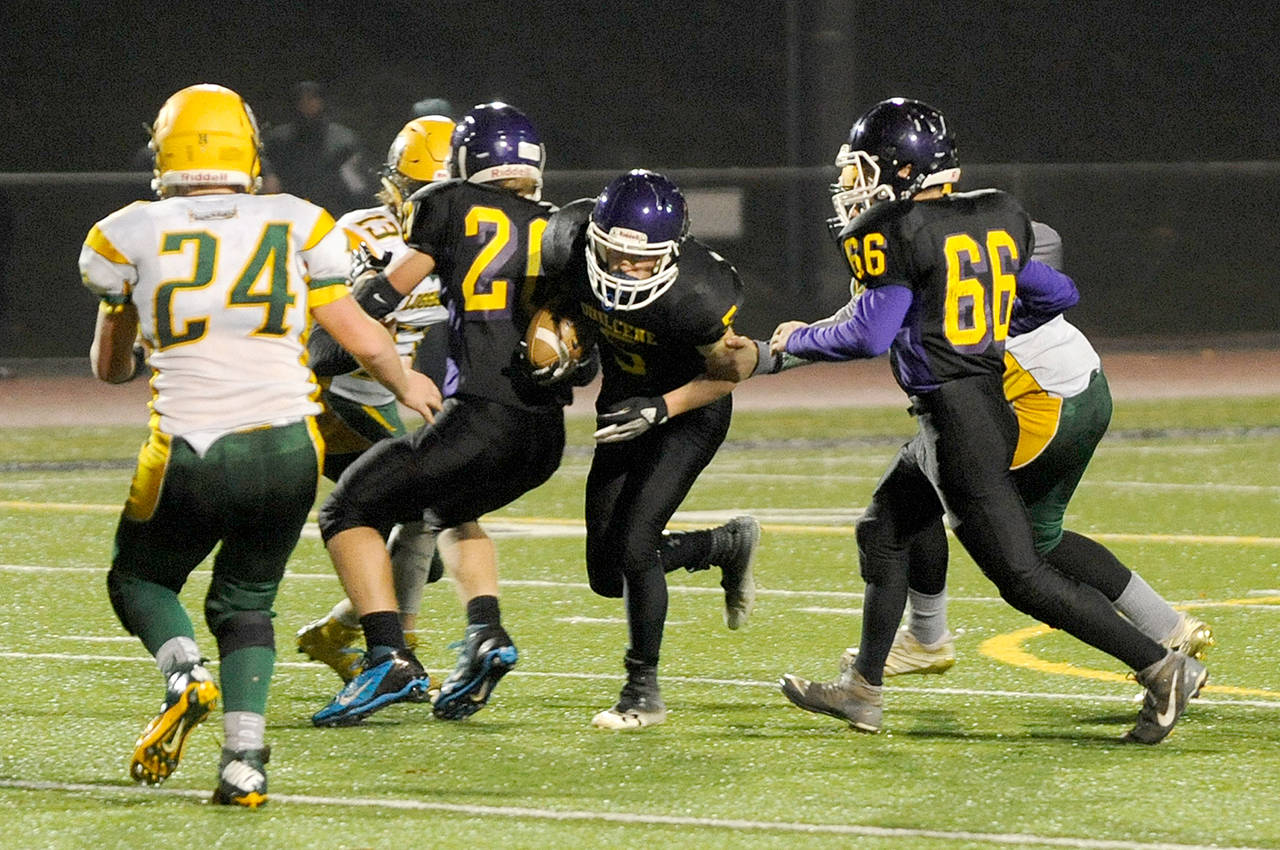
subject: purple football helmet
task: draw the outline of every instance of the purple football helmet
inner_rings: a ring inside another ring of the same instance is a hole
[[[613,180],[597,198],[587,228],[586,266],[592,289],[606,310],[630,310],[642,307],[664,294],[674,282],[678,273],[679,242],[687,235],[689,225],[686,201],[675,184],[661,174],[641,169],[635,169]],[[638,278],[620,270],[610,271],[610,253],[643,260],[657,258],[649,277]]]
[[[523,113],[510,105],[497,101],[474,106],[457,124],[452,134],[449,167],[451,175],[471,182],[482,183],[522,177],[535,179],[540,194],[545,157],[545,149],[535,128]]]
[[[941,112],[918,100],[894,98],[876,104],[856,120],[834,163],[841,171],[839,182],[833,188],[833,204],[842,225],[873,204],[882,200],[910,198],[927,187],[956,182],[960,175],[956,144]],[[905,178],[898,173],[906,165],[912,166]]]

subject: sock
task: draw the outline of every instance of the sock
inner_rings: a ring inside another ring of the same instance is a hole
[[[360,621],[353,604],[350,600],[345,598],[336,604],[330,613],[330,616],[343,626],[354,629],[360,627]]]
[[[258,646],[249,646],[230,652],[221,659],[219,671],[222,693],[222,705],[225,712],[247,712],[261,715],[265,713],[269,684],[273,671],[276,654],[273,648]]]
[[[487,595],[481,595],[468,600],[466,607],[468,625],[500,625],[501,619],[498,597]]]
[[[947,602],[945,587],[941,592],[934,594],[926,594],[912,589],[908,589],[908,600],[910,604],[909,629],[912,635],[921,643],[927,646],[931,646],[940,642],[949,635],[946,616]]]
[[[360,624],[364,633],[367,651],[372,661],[396,649],[405,650],[404,634],[401,626],[398,611],[379,611],[360,616]]]
[[[660,553],[664,572],[668,573],[683,568],[691,572],[707,569],[711,566],[713,554],[717,551],[723,551],[731,542],[728,531],[719,529],[707,529],[689,532],[663,532],[660,545]],[[723,536],[723,541],[717,541],[718,536]]]
[[[1162,642],[1172,635],[1179,622],[1180,615],[1136,573],[1132,573],[1129,582],[1114,602],[1115,608],[1128,618],[1143,633],[1157,642]]]
[[[259,713],[247,711],[226,711],[224,715],[223,723],[225,740],[223,745],[224,749],[234,752],[242,752],[248,750],[262,750],[265,745],[265,717]]]
[[[893,581],[885,584],[867,582],[864,591],[863,618],[860,649],[854,665],[860,675],[871,685],[883,685],[883,664],[888,656],[901,617],[907,594],[904,583]]]
[[[418,615],[420,609],[423,589],[428,580],[435,548],[435,535],[423,521],[415,521],[397,525],[392,531],[387,544],[392,564],[393,582],[400,614]]]
[[[181,635],[172,638],[161,645],[156,653],[155,658],[158,667],[166,679],[174,673],[188,671],[202,660],[201,654],[193,638]]]

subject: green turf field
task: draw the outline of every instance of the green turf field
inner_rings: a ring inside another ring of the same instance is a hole
[[[271,804],[259,812],[208,807],[220,745],[220,717],[197,730],[176,776],[157,788],[136,788],[126,774],[133,741],[164,695],[158,672],[138,642],[124,634],[108,605],[104,581],[113,530],[143,433],[134,427],[0,430],[0,803],[10,814],[0,847],[668,847],[1069,848],[1280,847],[1280,398],[1123,404],[1072,506],[1068,525],[1103,540],[1169,599],[1213,623],[1219,645],[1209,652],[1210,684],[1166,742],[1151,748],[1119,743],[1137,715],[1136,688],[1117,662],[1009,609],[955,544],[950,590],[959,661],[946,676],[892,678],[886,691],[885,732],[872,737],[789,705],[775,686],[781,672],[831,679],[841,651],[857,639],[861,601],[852,523],[912,421],[900,409],[741,413],[725,446],[675,518],[685,528],[753,512],[766,529],[756,567],[761,596],[749,627],[730,633],[722,624],[718,573],[674,574],[662,672],[669,722],[639,733],[597,732],[589,718],[616,698],[626,637],[620,602],[592,597],[582,568],[581,495],[589,459],[590,421],[574,419],[564,467],[551,482],[488,519],[500,547],[504,619],[522,654],[486,709],[460,724],[433,720],[425,706],[392,706],[357,728],[314,730],[307,719],[338,691],[339,679],[293,652],[293,632],[337,602],[341,591],[312,525],[299,545],[277,602],[279,659],[268,716]],[[448,582],[427,588],[421,658],[433,672],[449,670],[464,618]],[[183,597],[198,621],[209,572],[195,573]],[[197,633],[206,653],[215,650],[201,623]]]

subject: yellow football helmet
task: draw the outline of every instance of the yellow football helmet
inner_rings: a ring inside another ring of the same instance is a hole
[[[405,199],[418,189],[431,182],[449,178],[446,160],[449,156],[454,122],[445,116],[431,115],[416,118],[405,124],[390,146],[385,164],[380,174],[383,189],[378,196],[398,214]]]
[[[202,84],[182,89],[170,97],[162,107],[151,129],[151,147],[155,153],[155,176],[151,185],[161,198],[171,194],[176,190],[215,186],[238,186],[252,192],[260,187],[260,143],[258,127],[251,109],[239,94],[220,85]]]

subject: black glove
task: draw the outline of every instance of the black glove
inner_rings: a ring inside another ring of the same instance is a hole
[[[359,277],[366,272],[371,271],[376,273],[388,267],[392,258],[392,254],[389,250],[380,256],[375,255],[367,244],[362,243],[359,247],[351,252],[351,268],[349,277],[353,280]]]
[[[637,397],[629,398],[616,405],[608,412],[597,416],[598,428],[593,435],[598,443],[607,443],[620,442],[632,439],[648,431],[653,427],[665,423],[669,418],[666,404],[662,396],[649,398]]]

